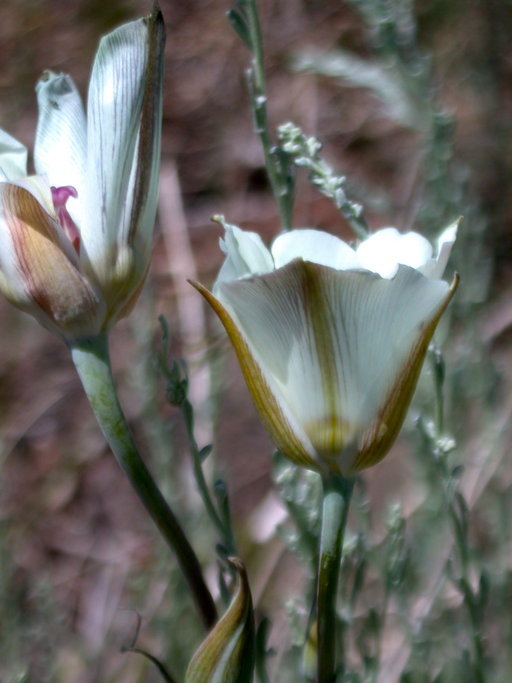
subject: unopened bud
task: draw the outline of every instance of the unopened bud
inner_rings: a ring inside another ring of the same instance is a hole
[[[185,678],[185,683],[251,683],[253,674],[255,654],[254,649],[254,619],[251,594],[246,572],[243,564],[240,559],[232,557],[229,561],[237,572],[237,583],[234,596],[226,612],[199,647],[193,656],[188,667]]]

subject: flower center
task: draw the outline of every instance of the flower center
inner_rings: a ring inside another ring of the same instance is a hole
[[[76,252],[79,253],[80,249],[80,234],[78,228],[71,217],[66,207],[67,200],[71,197],[78,198],[78,191],[73,186],[51,187],[52,198],[59,222],[63,228],[71,242]]]
[[[340,454],[348,443],[354,429],[354,425],[347,421],[337,414],[330,414],[323,417],[305,421],[305,429],[314,447],[323,457],[336,456]]]

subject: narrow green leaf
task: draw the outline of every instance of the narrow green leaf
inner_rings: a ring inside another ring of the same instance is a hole
[[[201,463],[203,463],[211,453],[213,449],[213,448],[212,444],[209,444],[200,449],[199,453],[199,457],[201,461]]]
[[[245,20],[240,13],[233,9],[230,9],[226,14],[229,22],[235,31],[247,47],[252,51],[252,46],[250,33],[249,28]]]
[[[122,651],[126,652],[130,652],[142,655],[144,657],[153,663],[161,675],[163,679],[167,683],[176,683],[174,679],[163,664],[154,656],[149,653],[143,649],[135,647],[130,648],[126,648]]]

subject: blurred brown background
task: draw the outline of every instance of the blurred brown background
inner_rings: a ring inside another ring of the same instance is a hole
[[[0,299],[0,537],[0,650],[12,663],[12,680],[86,682],[157,680],[150,669],[133,669],[135,655],[118,653],[135,632],[135,611],[144,617],[142,637],[149,650],[159,653],[176,637],[172,629],[163,636],[157,614],[175,600],[166,567],[168,557],[105,446],[86,403],[63,344]],[[249,54],[224,17],[230,3],[219,0],[161,0],[167,31],[161,198],[152,275],[133,317],[122,322],[112,335],[114,365],[127,415],[166,491],[187,521],[206,562],[211,558],[213,530],[201,527],[196,498],[183,485],[190,477],[183,437],[175,411],[164,405],[162,384],[150,355],[158,344],[157,314],[164,313],[170,321],[174,354],[190,357],[195,402],[200,412],[198,430],[203,445],[215,432],[220,470],[228,481],[237,520],[247,519],[270,489],[270,443],[258,421],[233,358],[219,330],[185,280],[190,276],[210,285],[222,258],[217,244],[221,229],[210,221],[211,214],[224,213],[229,221],[271,237],[279,230],[276,210],[266,182],[259,139],[254,135],[244,76]],[[511,154],[512,13],[510,3],[493,0],[423,0],[416,3],[419,45],[431,56],[435,98],[454,116],[456,127],[453,157],[446,160],[460,180],[450,221],[469,209],[476,222],[467,228],[479,236],[472,263],[484,274],[462,297],[470,314],[482,316],[478,332],[506,358],[512,312],[510,304]],[[372,227],[413,228],[418,207],[423,153],[419,134],[395,121],[375,94],[337,79],[291,69],[292,58],[307,47],[327,52],[341,46],[368,60],[374,57],[365,27],[354,7],[339,0],[259,0],[266,54],[270,125],[292,120],[323,141],[325,158],[348,178],[353,197],[366,203]],[[149,3],[124,0],[2,0],[0,7],[0,125],[31,148],[36,124],[35,84],[44,68],[71,73],[84,97],[98,37],[123,22],[149,12]],[[348,227],[333,206],[300,176],[295,226],[315,226],[349,238]],[[383,500],[408,480],[398,453],[380,466],[375,495]],[[206,399],[212,388],[223,397],[212,408]],[[205,370],[204,358],[214,359],[212,373]],[[464,276],[465,261],[455,263]]]

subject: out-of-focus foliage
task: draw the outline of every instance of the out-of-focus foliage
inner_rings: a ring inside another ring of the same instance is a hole
[[[512,79],[510,3],[499,0],[359,1],[259,0],[264,45],[269,129],[290,120],[323,143],[322,158],[337,176],[347,177],[343,188],[352,202],[363,205],[370,229],[390,224],[435,235],[460,214],[465,215],[453,260],[462,280],[451,318],[439,332],[446,363],[442,385],[443,423],[439,417],[438,367],[433,362],[420,387],[407,433],[387,460],[359,481],[345,542],[339,616],[349,654],[346,681],[373,680],[413,683],[465,680],[480,637],[487,680],[499,682],[512,676],[510,597],[512,589],[510,516],[512,509],[510,330],[510,272]],[[167,404],[157,359],[159,313],[169,318],[171,356],[189,358],[189,398],[194,404],[198,452],[213,440],[216,448],[206,462],[207,478],[218,473],[227,481],[241,554],[247,564],[257,613],[271,616],[269,643],[277,653],[266,662],[276,681],[295,681],[304,661],[302,650],[314,564],[318,487],[315,477],[276,464],[276,485],[282,489],[286,509],[271,496],[270,447],[216,327],[207,322],[186,277],[211,281],[221,258],[210,216],[218,213],[269,238],[278,231],[278,214],[265,174],[260,142],[254,134],[243,72],[249,53],[225,19],[226,4],[219,0],[161,1],[168,28],[161,204],[152,276],[132,318],[122,323],[112,338],[115,371],[130,422],[165,493],[174,502],[205,566],[211,561],[217,537],[194,488],[187,433],[177,408]],[[100,437],[61,344],[0,301],[0,415],[0,603],[3,627],[0,631],[0,679],[8,681],[147,682],[161,680],[150,661],[121,649],[136,643],[168,664],[174,674],[181,677],[202,635],[178,569],[149,526]],[[150,9],[128,0],[107,3],[73,0],[56,9],[52,0],[4,0],[0,8],[1,125],[31,148],[36,113],[33,86],[44,68],[72,73],[83,94],[98,35]],[[338,209],[297,168],[293,225],[314,226],[349,238],[351,229]],[[212,566],[213,583],[223,572]]]

